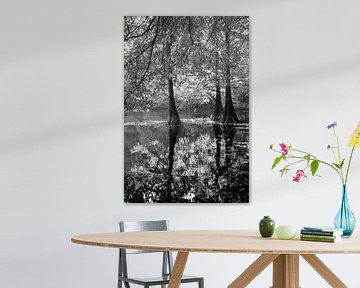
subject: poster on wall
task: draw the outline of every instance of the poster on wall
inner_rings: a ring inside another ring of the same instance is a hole
[[[124,202],[129,203],[249,203],[249,16],[124,16],[124,191]]]

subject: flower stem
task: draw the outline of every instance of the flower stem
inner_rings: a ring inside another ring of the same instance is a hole
[[[311,160],[315,160],[320,161],[318,162],[326,165],[330,167],[336,171],[340,178],[343,184],[345,184],[344,180],[338,169],[334,166],[326,162],[316,158],[317,157],[314,157],[309,159]],[[296,159],[302,159],[303,157],[288,155],[285,157]]]
[[[288,165],[285,166],[288,167],[289,167],[302,162],[306,160],[305,159],[301,159],[301,160],[296,161]]]
[[[341,169],[339,169],[333,165],[327,162],[323,161],[319,159],[313,155],[305,151],[300,150],[291,148],[291,150],[296,152],[308,155],[314,159],[309,159],[312,160],[318,160],[320,164],[321,163],[324,164],[332,168],[336,171],[340,178],[342,183],[344,184],[344,177],[343,177]],[[299,157],[297,158],[301,158],[303,157]],[[287,156],[289,156],[288,154]]]
[[[341,158],[340,149],[338,136],[337,136],[335,128],[333,128],[333,132],[336,139],[337,144],[337,148],[336,146],[338,153],[338,163],[340,166],[341,160],[342,162]]]
[[[331,147],[330,149],[333,155],[335,162],[338,163],[338,160],[335,154],[334,148]]]
[[[351,152],[348,165],[347,168],[345,179],[344,185],[348,184],[347,183],[349,171],[352,160],[353,154],[356,146],[354,145]]]
[[[341,180],[342,184],[345,184],[344,178],[343,177],[339,171],[340,170],[333,165],[329,163],[324,161],[317,158],[313,155],[304,151],[299,150],[295,149],[290,149],[293,151],[308,155],[313,158],[310,158],[311,161],[316,160],[320,163],[324,164],[330,167],[336,171],[339,176]],[[286,157],[286,158],[299,159],[304,159],[304,158],[299,156],[295,156],[287,154]],[[284,153],[280,151],[272,148],[270,149],[278,153],[282,154]],[[360,137],[360,132],[359,135]]]
[[[360,136],[360,132],[359,132],[356,138],[355,143],[353,146],[350,156],[347,168],[345,179],[344,185],[348,184],[347,183],[349,171],[352,160],[353,155],[356,145],[357,142]]]
[[[309,155],[314,158],[316,159],[317,158],[313,155],[305,151],[300,150],[296,149],[292,149],[294,148],[290,149],[296,152],[302,153],[308,155]]]
[[[342,158],[340,152],[339,140],[336,132],[335,128],[333,128],[334,135],[336,139],[337,145],[336,150],[337,148],[338,156],[338,161],[337,161],[340,168],[339,169],[340,175],[341,173],[342,183],[345,184],[346,184],[346,181],[344,181],[344,177],[341,162],[342,164]]]

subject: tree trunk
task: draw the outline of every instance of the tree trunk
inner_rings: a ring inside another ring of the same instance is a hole
[[[233,142],[236,132],[237,132],[234,125],[230,124],[228,124],[223,126],[223,132],[225,143],[225,162],[227,166],[230,166],[232,164],[233,160]]]
[[[168,130],[169,142],[168,166],[167,174],[167,186],[166,193],[164,201],[165,203],[176,202],[175,199],[173,190],[172,185],[173,187],[173,177],[172,173],[174,161],[174,157],[175,147],[179,130],[179,125],[170,125]]]
[[[230,63],[231,59],[230,50],[230,32],[228,28],[225,34],[225,76],[226,80],[225,99],[225,105],[224,114],[222,118],[222,123],[238,123],[240,122],[236,114],[233,103],[232,99],[231,90],[231,80]]]
[[[220,169],[221,167],[220,162],[221,148],[221,144],[222,132],[219,124],[214,124],[213,127],[214,132],[216,140],[216,148],[215,161],[216,167],[215,178],[214,182],[216,187],[220,187],[219,183]]]
[[[168,85],[169,99],[169,111],[168,124],[171,125],[177,125],[180,123],[180,119],[177,111],[175,101],[173,87],[173,70],[171,58],[171,48],[173,35],[169,35],[168,38],[166,46],[167,70]]]
[[[218,74],[219,66],[219,52],[215,52],[215,78],[216,94],[215,105],[211,118],[214,121],[220,121],[223,115],[223,108],[221,100],[220,83],[219,72]]]
[[[174,95],[173,86],[173,81],[172,76],[168,76],[169,103],[169,113],[168,124],[171,125],[178,125],[180,124],[180,120],[176,107]]]

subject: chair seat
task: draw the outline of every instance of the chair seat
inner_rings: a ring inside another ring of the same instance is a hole
[[[132,277],[134,278],[119,277],[119,279],[123,281],[140,285],[145,285],[143,284],[152,285],[157,285],[166,284],[170,281],[170,276],[164,276],[162,277],[154,277],[144,278],[140,278]],[[182,280],[181,278],[181,283],[193,282],[200,281],[201,278],[202,280],[202,277],[198,277],[192,276],[183,275]]]

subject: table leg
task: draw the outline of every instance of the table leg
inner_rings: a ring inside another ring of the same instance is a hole
[[[295,254],[283,254],[279,255],[275,254],[263,254],[252,264],[234,281],[227,288],[244,288],[272,262],[273,262],[273,286],[270,288],[299,288],[299,255]],[[312,254],[300,254],[327,282],[332,288],[348,288],[317,256]]]
[[[347,286],[329,269],[316,255],[312,254],[302,254],[301,256],[316,270],[331,287],[338,288],[347,288]]]
[[[188,258],[189,252],[178,252],[176,258],[173,269],[168,287],[169,288],[179,288],[186,264]]]
[[[280,255],[277,254],[263,254],[244,271],[241,275],[228,286],[228,288],[244,288],[271,263]]]
[[[272,288],[299,288],[299,255],[287,254],[281,254],[278,258],[274,260],[273,265],[273,284]]]

